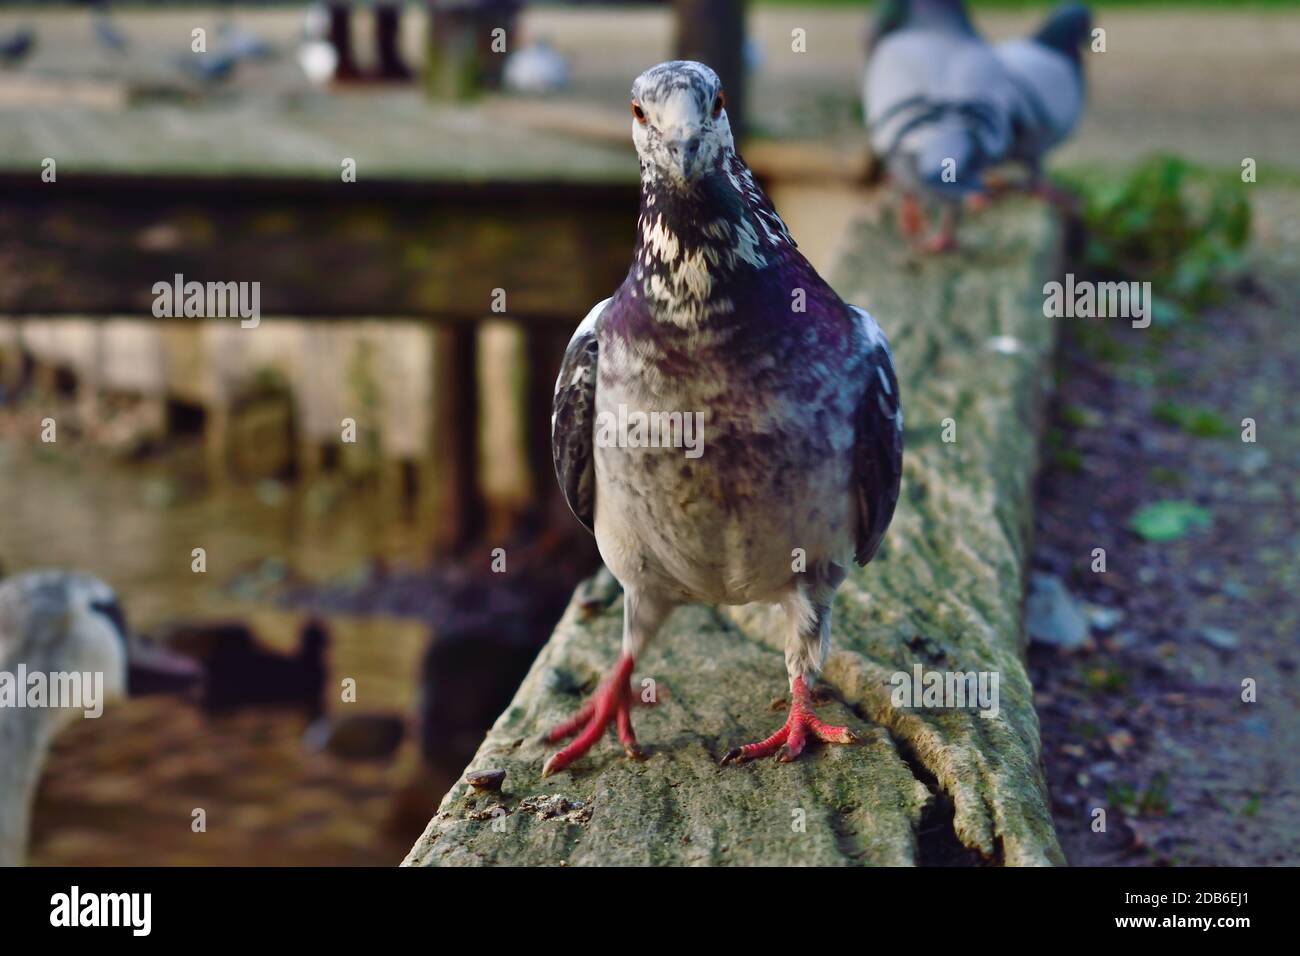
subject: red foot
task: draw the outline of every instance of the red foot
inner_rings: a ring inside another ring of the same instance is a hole
[[[777,754],[777,759],[783,762],[791,762],[803,752],[809,734],[826,743],[852,744],[857,742],[857,738],[847,727],[825,725],[812,711],[810,695],[802,678],[798,676],[793,683],[792,692],[793,699],[786,723],[772,735],[763,741],[730,750],[722,759],[722,764],[734,763],[740,764],[750,760]]]
[[[645,756],[636,740],[630,721],[632,694],[630,680],[634,660],[630,656],[621,655],[612,673],[591,699],[570,718],[552,728],[547,735],[547,742],[555,743],[574,734],[578,735],[574,741],[550,757],[543,767],[542,776],[548,776],[564,768],[585,754],[601,736],[612,720],[616,723],[618,735],[628,756],[639,760]]]
[[[903,234],[908,237],[917,237],[925,231],[925,223],[923,214],[919,204],[915,198],[908,194],[904,194],[901,198],[899,210],[899,226]]]
[[[923,242],[920,247],[925,253],[937,254],[956,250],[958,246],[955,229],[946,228]]]

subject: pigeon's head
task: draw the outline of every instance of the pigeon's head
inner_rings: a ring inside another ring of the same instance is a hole
[[[129,632],[119,600],[107,584],[91,575],[62,571],[34,571],[0,581],[0,670],[12,671],[18,664],[25,664],[29,672],[97,674],[94,695],[82,698],[85,706],[56,703],[52,717],[56,731],[82,710],[126,696],[159,691],[181,692],[197,683],[201,673],[197,663],[137,637]]]
[[[1054,9],[1034,38],[1039,42],[1077,60],[1079,47],[1088,39],[1091,33],[1091,17],[1089,9],[1081,3],[1066,3]]]
[[[652,176],[682,186],[689,185],[717,167],[719,160],[735,148],[725,106],[725,98],[718,75],[706,65],[692,61],[670,61],[651,68],[637,78],[632,88],[633,139],[643,167]]]

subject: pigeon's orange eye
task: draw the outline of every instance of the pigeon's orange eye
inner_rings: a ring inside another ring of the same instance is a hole
[[[713,118],[717,120],[725,106],[725,96],[723,92],[719,91],[713,105],[712,114]]]
[[[631,113],[640,124],[645,125],[647,121],[646,115],[641,107],[637,102],[633,101],[631,104]]]

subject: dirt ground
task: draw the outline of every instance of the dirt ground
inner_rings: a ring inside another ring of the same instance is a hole
[[[1105,330],[1081,328],[1082,319],[1065,321],[1050,459],[1041,476],[1034,569],[1059,575],[1077,598],[1120,615],[1095,611],[1090,646],[1069,654],[1035,646],[1029,655],[1057,828],[1069,861],[1075,865],[1300,864],[1300,602],[1296,536],[1300,515],[1300,411],[1293,402],[1300,347],[1293,325],[1300,292],[1300,191],[1261,188],[1255,195],[1254,255],[1250,272],[1222,306],[1166,332],[1133,329],[1117,319]],[[1190,500],[1213,514],[1212,527],[1177,541],[1145,544],[1125,525],[1139,506],[1164,499]],[[1198,436],[1174,423],[1176,409],[1200,411]],[[1241,441],[1242,419],[1255,419],[1257,442]],[[1093,573],[1093,548],[1106,550],[1107,571]],[[1243,703],[1243,680],[1255,681],[1257,702]],[[1095,808],[1107,810],[1106,832],[1092,829]]]

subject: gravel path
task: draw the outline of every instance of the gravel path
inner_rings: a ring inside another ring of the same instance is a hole
[[[1035,568],[1059,575],[1078,598],[1121,614],[1114,626],[1094,629],[1089,646],[1070,654],[1034,647],[1030,659],[1057,829],[1072,864],[1294,864],[1300,860],[1300,612],[1296,535],[1300,517],[1300,410],[1294,402],[1300,343],[1294,333],[1295,302],[1300,299],[1300,191],[1260,189],[1255,195],[1256,224],[1253,272],[1224,305],[1163,335],[1112,325],[1108,345],[1067,322],[1055,423],[1059,449],[1041,477]],[[1142,542],[1124,526],[1138,506],[1162,499],[1191,500],[1214,515],[1211,529],[1164,544]],[[1204,409],[1224,425],[1224,437],[1196,437],[1165,421],[1170,408]],[[1106,548],[1107,573],[1092,573],[1092,551]],[[1241,442],[1241,420],[1256,421],[1257,442]],[[1109,814],[1105,833],[1091,829],[1098,806]],[[1257,683],[1257,703],[1242,702],[1245,679]]]

